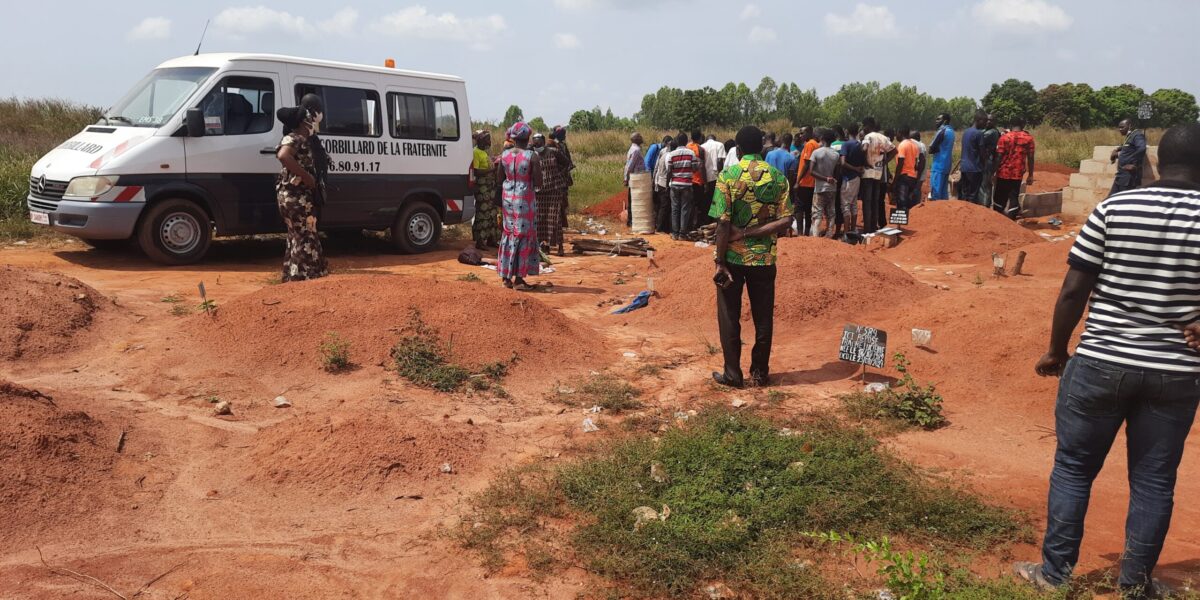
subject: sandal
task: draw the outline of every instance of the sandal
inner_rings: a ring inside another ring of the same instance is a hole
[[[523,279],[519,278],[513,282],[513,287],[516,291],[525,292],[530,292],[536,290],[536,286],[531,285]]]
[[[1042,564],[1029,562],[1015,562],[1013,565],[1014,574],[1023,581],[1042,591],[1052,591],[1057,589],[1061,586],[1050,581],[1045,576],[1042,569]]]
[[[513,289],[514,285],[512,281],[508,279],[504,279],[503,282],[504,287],[508,289]]]

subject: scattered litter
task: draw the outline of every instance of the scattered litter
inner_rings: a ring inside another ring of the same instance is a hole
[[[881,393],[887,390],[887,385],[883,383],[879,382],[874,382],[866,385],[864,388],[864,393]]]
[[[15,242],[14,243],[13,245],[22,246],[26,245],[29,243],[26,241],[23,240]]]
[[[803,461],[794,461],[788,465],[787,469],[797,472],[803,472],[807,464]]]
[[[799,432],[786,427],[779,430],[779,435],[785,437],[789,437],[799,435]]]
[[[724,583],[717,583],[709,585],[705,589],[705,593],[710,600],[726,600],[736,598],[737,594]]]
[[[666,471],[665,466],[660,462],[656,461],[651,463],[650,472],[650,478],[657,483],[669,483],[670,478]]]
[[[232,407],[230,401],[220,401],[215,404],[214,409],[214,414],[219,416],[232,414]]]
[[[677,411],[679,412],[674,413],[674,418],[677,420],[685,421],[689,419],[690,415],[688,413],[681,411]]]
[[[453,473],[453,466],[449,463],[443,463],[440,468],[441,473],[445,474],[449,474]]]
[[[951,288],[947,285],[941,284],[936,286],[938,290],[949,291]]]
[[[749,405],[749,402],[743,399],[739,398],[735,398],[731,403],[732,407],[739,408]]]
[[[637,354],[633,352],[624,352],[623,355],[626,358],[637,358]]]
[[[273,401],[273,406],[276,408],[287,408],[293,406],[285,397],[281,395],[276,397]]]
[[[585,433],[596,432],[600,430],[597,424],[590,418],[586,418],[582,423],[582,428]]]
[[[1053,217],[1048,220],[1048,224],[1056,228],[1062,225],[1063,221],[1057,217]]]
[[[490,270],[495,271],[497,270],[497,266],[490,264],[485,264],[481,267]]]
[[[947,271],[944,273],[948,276],[952,276],[954,275],[954,271]]]
[[[711,245],[707,242],[705,241],[698,241],[694,243],[694,246],[698,248],[707,248]]]
[[[548,274],[555,273],[556,269],[551,266],[540,267],[539,274]]]
[[[586,413],[596,414],[601,413],[603,409],[600,405],[595,405],[589,409],[587,409]]]
[[[659,520],[659,512],[652,508],[647,506],[640,506],[630,511],[635,520],[634,527],[634,532],[639,531],[647,524]]]
[[[560,394],[569,395],[575,393],[575,389],[565,386],[561,386],[556,390]]]
[[[651,295],[651,291],[642,291],[627,305],[613,312],[612,314],[625,314],[647,306]]]
[[[877,590],[877,600],[896,600],[895,595],[890,591],[885,589]]]

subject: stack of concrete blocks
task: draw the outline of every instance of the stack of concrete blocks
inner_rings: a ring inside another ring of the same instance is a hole
[[[1069,186],[1062,191],[1062,211],[1063,215],[1085,220],[1100,202],[1108,197],[1118,168],[1109,158],[1116,146],[1096,146],[1092,158],[1081,162],[1080,171],[1070,176]],[[1157,173],[1158,161],[1158,146],[1149,146],[1147,150],[1147,160],[1143,164],[1142,185],[1155,181],[1158,177]]]

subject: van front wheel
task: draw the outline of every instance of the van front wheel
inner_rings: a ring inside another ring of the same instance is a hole
[[[427,252],[435,248],[440,238],[442,227],[441,217],[433,207],[424,202],[409,202],[402,207],[396,220],[391,229],[391,237],[394,248],[399,252],[409,254],[415,254]]]
[[[182,199],[168,199],[149,206],[142,217],[137,233],[137,240],[140,247],[147,256],[156,262],[169,265],[193,264],[201,260],[208,250],[212,235],[211,222],[206,212],[194,202]]]

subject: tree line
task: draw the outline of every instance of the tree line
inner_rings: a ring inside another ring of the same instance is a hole
[[[1171,87],[1148,94],[1139,86],[1124,84],[1093,89],[1090,85],[1073,83],[1051,84],[1038,91],[1030,82],[1012,78],[993,85],[980,101],[968,97],[940,98],[919,91],[916,87],[893,83],[883,86],[877,81],[848,83],[831,95],[821,99],[815,89],[803,89],[794,83],[778,83],[766,76],[752,89],[744,83],[728,83],[719,90],[709,87],[687,90],[665,86],[643,97],[640,110],[631,118],[619,117],[598,107],[573,113],[567,125],[575,131],[587,131],[649,127],[662,130],[688,130],[710,126],[733,128],[748,123],[764,123],[774,120],[786,120],[796,125],[858,122],[870,115],[886,126],[930,127],[937,114],[949,113],[957,125],[968,124],[979,107],[994,115],[1001,124],[1009,124],[1021,117],[1030,125],[1044,124],[1065,129],[1084,129],[1113,126],[1128,117],[1142,126],[1163,127],[1200,120],[1200,111],[1194,95]],[[523,118],[520,107],[510,106],[501,125],[505,127]],[[530,122],[535,129],[544,130],[546,124],[538,117]],[[1149,109],[1149,118],[1139,118]]]

